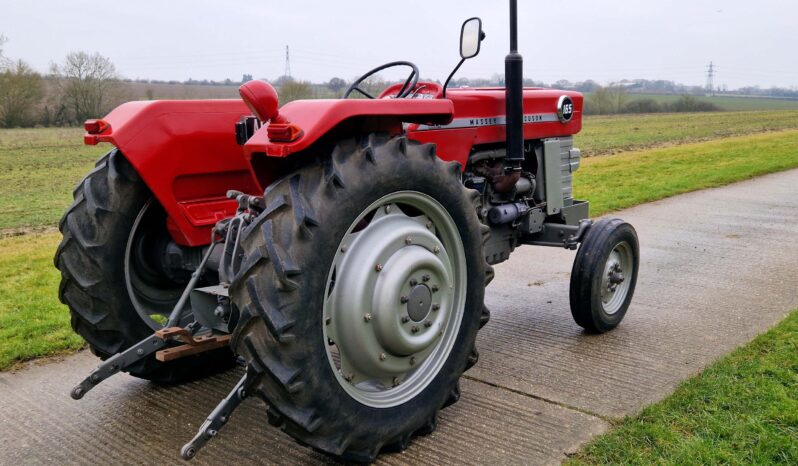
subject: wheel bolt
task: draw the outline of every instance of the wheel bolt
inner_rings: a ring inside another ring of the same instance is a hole
[[[408,298],[407,296],[401,296],[400,301],[403,304],[407,303],[409,299]]]
[[[385,206],[385,212],[388,213],[391,211],[391,206],[389,205],[387,206]]]
[[[401,318],[401,322],[404,323],[408,323],[410,319],[408,316],[404,316]]]
[[[411,332],[413,333],[417,333],[419,331],[419,327],[414,325],[414,326],[411,327]]]
[[[405,243],[408,245],[412,244],[412,238],[408,236],[408,237],[405,238]]]
[[[385,353],[380,353],[379,355],[379,359],[380,361],[384,361],[386,360],[386,356]]]
[[[367,322],[371,321],[372,319],[372,315],[369,313],[368,313],[364,315],[364,321]]]
[[[331,321],[331,319],[329,316],[327,319],[326,317],[325,323],[326,325],[330,325]]]
[[[432,285],[431,287],[431,291],[434,293],[438,292],[439,290],[439,289],[438,285]]]
[[[422,277],[422,281],[424,282],[428,282],[430,279],[430,275],[428,274],[424,274]]]
[[[426,224],[426,228],[429,229],[431,229],[433,225],[432,221],[428,221]]]
[[[436,246],[433,248],[433,252],[436,254],[439,254],[440,252],[440,247]]]
[[[438,304],[433,304],[432,309],[434,311],[438,311],[440,309],[440,305]]]
[[[414,356],[410,358],[409,363],[411,366],[415,364],[416,360],[415,362],[415,358]]]
[[[345,253],[347,251],[348,247],[345,245],[343,246],[342,246],[340,250],[342,252],[340,253]]]
[[[428,328],[432,326],[432,321],[428,320],[427,320],[424,325]]]
[[[375,270],[378,272],[382,271],[383,270],[383,266],[382,264],[378,264],[375,266]]]
[[[401,382],[398,377],[394,377],[392,383],[393,381],[393,386],[395,387],[401,384]]]
[[[411,279],[409,283],[411,287],[417,286],[418,282],[416,279]]]

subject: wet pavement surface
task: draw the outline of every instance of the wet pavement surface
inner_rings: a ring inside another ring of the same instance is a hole
[[[437,432],[415,440],[405,453],[381,455],[378,464],[556,464],[592,437],[609,429],[609,420],[631,414],[669,394],[678,383],[776,323],[798,304],[798,194],[798,169],[721,188],[683,195],[615,213],[635,226],[641,241],[641,267],[635,299],[623,323],[614,331],[600,336],[585,334],[571,319],[568,302],[568,283],[574,252],[522,246],[509,261],[496,267],[497,276],[485,296],[493,317],[477,338],[481,359],[462,381],[462,400],[441,413]],[[57,362],[37,364],[18,372],[0,374],[0,464],[181,464],[179,450],[241,374],[236,371],[177,387],[161,387],[124,375],[114,376],[78,401],[70,400],[68,391],[98,363],[90,353],[82,352]],[[290,438],[267,425],[261,401],[248,398],[221,433],[191,462],[197,464],[332,464],[331,460],[296,444]]]

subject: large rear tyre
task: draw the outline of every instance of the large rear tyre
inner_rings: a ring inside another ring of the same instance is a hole
[[[636,232],[630,224],[617,219],[601,219],[591,227],[576,256],[573,266],[570,285],[570,305],[574,321],[590,333],[603,333],[614,329],[624,317],[632,300],[636,284],[639,266],[639,245]]]
[[[175,304],[188,278],[165,273],[158,253],[168,240],[164,213],[134,169],[119,151],[115,149],[98,161],[97,165],[74,190],[74,201],[58,225],[63,237],[55,256],[54,263],[62,275],[59,291],[59,299],[70,308],[72,328],[85,339],[93,353],[104,359],[122,351],[150,335],[165,323],[165,317]],[[231,350],[223,349],[165,363],[156,360],[153,355],[130,368],[130,375],[163,383],[175,383],[210,374],[231,367],[235,361]]]
[[[231,344],[260,376],[256,391],[267,403],[268,420],[307,446],[350,461],[372,462],[380,451],[402,451],[414,435],[426,434],[435,429],[437,411],[459,398],[458,380],[465,369],[476,361],[475,336],[488,314],[483,308],[484,284],[492,274],[481,251],[488,230],[478,220],[474,203],[478,198],[460,182],[460,165],[437,159],[432,145],[421,145],[401,137],[373,136],[339,143],[329,157],[301,169],[270,186],[265,193],[266,209],[247,230],[242,242],[246,260],[231,286],[231,298],[242,313]]]

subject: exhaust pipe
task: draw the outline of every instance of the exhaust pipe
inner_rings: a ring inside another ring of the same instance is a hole
[[[510,52],[505,59],[506,111],[506,123],[507,153],[506,162],[508,171],[520,171],[524,156],[523,115],[523,58],[518,52],[518,42],[517,35],[518,29],[517,6],[517,0],[510,0]]]

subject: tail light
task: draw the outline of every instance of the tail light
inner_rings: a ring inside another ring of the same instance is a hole
[[[268,139],[272,142],[291,142],[295,141],[301,137],[303,133],[302,129],[293,123],[269,123],[267,130]]]
[[[84,124],[84,128],[87,133],[93,135],[102,133],[109,129],[110,129],[110,124],[104,120],[98,119],[93,119],[89,120],[86,120]]]

